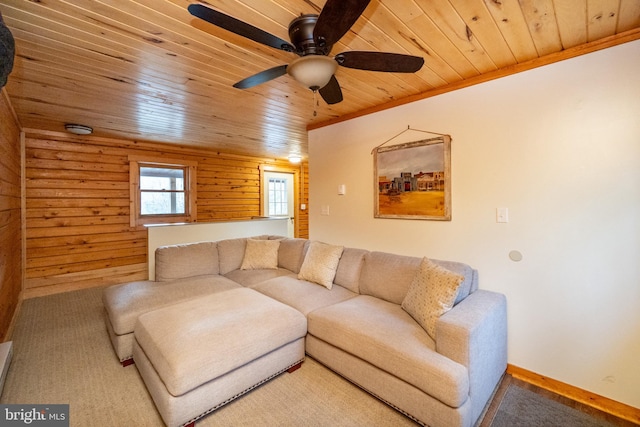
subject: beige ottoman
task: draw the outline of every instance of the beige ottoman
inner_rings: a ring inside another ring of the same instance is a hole
[[[147,313],[139,317],[134,330],[133,356],[137,367],[164,421],[169,427],[193,424],[198,419],[283,372],[296,370],[304,359],[304,340],[307,330],[306,317],[297,310],[250,289],[240,288],[201,297]]]

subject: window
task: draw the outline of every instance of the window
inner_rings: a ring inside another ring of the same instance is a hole
[[[284,216],[289,215],[287,188],[287,179],[270,177],[268,180],[268,216]]]
[[[184,182],[187,168],[175,167],[144,166],[140,165],[140,192],[141,204],[140,202],[141,215],[185,214],[185,189]]]
[[[173,223],[196,222],[196,187],[195,183],[197,163],[181,160],[159,159],[152,159],[130,156],[131,212],[131,226],[160,223]]]

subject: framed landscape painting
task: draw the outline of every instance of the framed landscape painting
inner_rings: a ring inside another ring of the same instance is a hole
[[[429,139],[384,147],[379,147],[374,150],[374,184],[375,199],[374,217],[379,218],[390,218],[436,220],[451,221],[451,139],[448,135]]]

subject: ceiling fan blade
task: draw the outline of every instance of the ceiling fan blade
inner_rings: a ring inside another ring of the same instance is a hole
[[[289,52],[294,52],[296,48],[288,42],[280,38],[251,25],[230,16],[204,6],[201,4],[192,4],[188,6],[188,10],[192,15],[219,27],[249,39],[271,47]]]
[[[342,92],[339,84],[334,74],[330,79],[329,83],[319,90],[320,94],[327,104],[335,104],[341,102],[343,98]]]
[[[341,39],[361,15],[370,2],[370,0],[327,0],[317,20],[314,30],[314,37],[316,44],[324,54],[328,54],[332,46]]]
[[[233,85],[235,88],[244,89],[250,88],[260,84],[271,80],[286,74],[287,65],[282,65],[265,70],[256,74],[246,78],[238,82]]]
[[[336,55],[335,59],[340,66],[350,68],[374,71],[404,73],[412,73],[420,70],[424,63],[424,58],[420,57],[401,54],[381,52],[357,51],[348,51]]]

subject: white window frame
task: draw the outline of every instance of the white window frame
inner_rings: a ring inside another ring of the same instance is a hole
[[[197,214],[196,205],[197,207],[197,162],[181,159],[159,158],[144,156],[137,156],[129,155],[129,162],[130,192],[130,227],[138,227],[153,224],[182,223],[189,223],[196,222]],[[142,215],[141,208],[140,167],[175,168],[184,169],[184,178],[185,214],[168,214]]]

